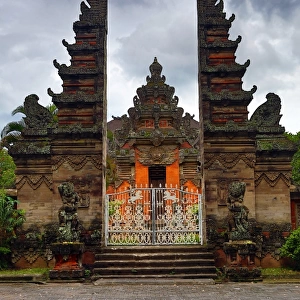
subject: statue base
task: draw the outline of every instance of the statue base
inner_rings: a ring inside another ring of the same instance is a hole
[[[227,278],[231,281],[262,281],[261,273],[261,269],[255,265],[255,260],[256,244],[249,240],[241,240],[239,241],[232,241],[223,243],[223,248],[226,255],[226,265],[224,268],[224,272]]]
[[[74,242],[65,242],[61,243],[55,243],[51,244],[51,249],[54,255],[55,259],[55,266],[51,271],[50,269],[49,275],[50,279],[62,279],[66,280],[75,279],[79,279],[84,277],[84,269],[82,266],[82,256],[84,249],[84,243]]]

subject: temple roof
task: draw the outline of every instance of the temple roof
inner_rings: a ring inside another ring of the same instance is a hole
[[[108,128],[115,133],[115,139],[120,147],[130,140],[134,143],[138,140],[144,143],[161,143],[168,140],[168,143],[179,144],[184,140],[188,140],[191,146],[196,145],[199,137],[195,130],[199,127],[199,123],[193,119],[194,115],[187,113],[183,116],[184,111],[182,107],[178,107],[178,97],[174,96],[175,88],[165,83],[166,79],[164,75],[161,75],[163,68],[155,56],[153,63],[149,66],[150,76],[146,76],[146,85],[143,85],[137,89],[137,94],[133,99],[134,107],[128,108],[128,113],[116,118],[108,124]]]

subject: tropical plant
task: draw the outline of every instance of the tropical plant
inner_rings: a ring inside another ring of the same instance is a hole
[[[1,149],[0,152],[0,189],[6,189],[13,188],[14,186],[15,178],[15,174],[14,172],[16,167],[12,158],[8,153],[6,149]]]
[[[18,209],[16,208],[18,201],[10,197],[5,194],[3,189],[0,193],[0,269],[7,267],[8,263],[8,255],[11,251],[10,246],[12,241],[16,236],[16,229],[24,223],[25,219],[25,214],[24,210]]]
[[[25,122],[23,117],[20,121],[14,121],[10,122],[2,129],[1,134],[1,143],[2,147],[5,146],[9,145],[13,143],[20,138],[21,134],[21,133],[26,126]],[[57,114],[58,110],[56,106],[52,103],[51,103],[45,107],[49,110],[53,117],[53,124],[58,122],[58,119]],[[11,115],[13,116],[19,113],[26,115],[24,108],[24,105],[20,105],[12,111]]]
[[[300,227],[295,230],[291,232],[291,234],[287,238],[284,244],[281,248],[280,251],[282,257],[286,257],[291,258],[294,262],[294,266],[293,264],[294,269],[299,270],[300,270]]]

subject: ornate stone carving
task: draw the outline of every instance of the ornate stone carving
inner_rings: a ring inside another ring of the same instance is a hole
[[[73,183],[79,197],[78,208],[84,208],[89,207],[90,203],[90,193],[92,178],[89,178],[89,175],[84,176],[86,177],[82,177],[72,176],[70,180]]]
[[[249,210],[243,203],[245,190],[246,188],[246,183],[242,182],[232,182],[228,188],[228,195],[227,204],[229,211],[228,223],[229,225],[229,240],[246,240],[250,238],[249,226],[248,217]]]
[[[72,139],[77,140],[84,138],[91,137],[95,137],[96,135],[101,136],[102,132],[102,122],[99,120],[97,123],[90,127],[83,127],[82,124],[76,123],[77,124],[72,124],[70,125],[57,127],[52,129],[52,134],[63,135],[65,138],[68,134]]]
[[[262,181],[265,180],[269,186],[273,187],[277,185],[278,181],[281,180],[289,187],[290,187],[291,183],[290,179],[292,175],[291,172],[283,172],[285,173],[279,172],[255,172],[255,185],[256,187],[259,186]]]
[[[226,64],[222,64],[215,66],[210,66],[206,65],[203,69],[204,72],[211,73],[218,73],[239,72],[245,72],[247,68],[250,64],[250,60],[249,59],[242,65],[235,63],[230,65]]]
[[[33,226],[24,231],[20,231],[17,236],[12,245],[12,262],[16,263],[23,257],[28,264],[32,265],[40,257],[48,263],[53,257],[52,251],[50,250],[47,237],[47,232],[46,230],[42,233],[40,229],[35,226]],[[56,231],[52,229],[52,233],[56,233]]]
[[[31,174],[32,175],[24,175],[26,176],[21,175],[17,175],[16,178],[16,186],[19,191],[26,182],[33,190],[34,190],[38,189],[41,185],[43,182],[51,191],[53,187],[53,183],[52,174],[44,174],[46,175],[39,174],[35,175]]]
[[[197,160],[198,164],[200,163],[199,150],[195,148],[184,148],[179,150],[179,162],[180,164],[184,162],[184,161],[190,157],[196,157],[196,162]]]
[[[257,128],[274,126],[276,127],[280,126],[279,124],[280,118],[281,120],[282,115],[280,115],[281,105],[281,100],[279,96],[273,93],[270,93],[266,95],[267,101],[258,107],[255,111],[250,119],[250,122],[254,122],[257,127]]]
[[[158,146],[162,144],[162,143],[165,139],[165,137],[163,133],[158,129],[155,130],[151,133],[150,140],[153,144],[154,146]]]
[[[205,119],[204,124],[204,132],[209,133],[223,133],[225,132],[228,137],[232,139],[235,136],[239,133],[248,133],[246,134],[253,133],[253,135],[256,131],[256,127],[251,123],[239,124],[235,124],[232,120],[227,122],[225,125],[214,124],[210,121]],[[281,132],[281,130],[277,132]]]
[[[205,154],[205,168],[211,168],[213,164],[217,161],[227,169],[231,169],[236,166],[239,162],[239,161],[243,161],[249,168],[254,168],[255,164],[256,157],[255,154],[248,154],[234,153],[216,154],[213,153],[209,154]]]
[[[260,151],[278,151],[276,152],[283,150],[292,151],[296,151],[296,144],[284,137],[277,137],[273,135],[274,136],[269,137],[265,136],[260,136],[259,140],[257,140],[257,150]],[[265,134],[267,128],[265,126],[264,132]],[[281,130],[281,126],[279,129]],[[272,132],[274,133],[273,129]]]
[[[138,147],[140,158],[139,156],[139,161],[144,165],[154,165],[158,164],[165,165],[169,165],[176,161],[176,158],[174,150],[176,149],[176,146],[163,146],[157,147],[145,146],[142,146]]]
[[[93,155],[89,156],[83,155],[73,155],[67,156],[69,155],[66,155],[62,156],[52,156],[52,170],[58,170],[64,163],[68,163],[73,169],[77,171],[82,169],[87,163],[91,163],[94,167],[101,170],[102,166],[102,160],[100,155]]]
[[[50,145],[47,145],[47,142],[39,141],[38,140],[34,142],[27,142],[23,140],[18,140],[10,147],[9,148],[9,153],[12,155],[16,154],[31,155],[40,154],[44,155],[48,155],[51,153],[50,149]],[[40,135],[45,133],[44,132],[40,132],[43,130],[35,130],[37,131],[36,135]],[[24,128],[24,132],[27,132],[26,128],[25,130]]]
[[[98,75],[99,71],[98,69],[92,67],[90,68],[85,67],[79,68],[81,67],[68,66],[64,64],[59,64],[55,59],[53,62],[54,67],[58,69],[59,73],[60,76],[77,74],[78,75],[91,75],[93,76]]]
[[[77,211],[80,199],[78,195],[75,191],[73,183],[69,182],[64,182],[58,186],[59,193],[61,197],[63,204],[58,213],[59,223],[59,229],[58,242],[72,242],[79,241],[80,236],[79,223]]]
[[[101,90],[96,93],[92,95],[85,92],[80,91],[76,91],[76,93],[69,94],[63,93],[57,94],[52,91],[51,88],[48,88],[48,95],[52,97],[53,102],[58,103],[95,103],[101,101],[103,101],[103,91],[101,91]]]
[[[118,130],[115,131],[115,142],[121,147],[124,145],[128,137],[131,127],[132,124],[130,120],[126,114],[125,114],[120,118],[122,122],[122,128]]]
[[[38,103],[39,98],[36,94],[31,94],[25,98],[24,105],[24,112],[26,116],[26,117],[23,118],[25,123],[28,128],[34,128],[39,129],[46,128],[53,120],[53,118],[49,110]]]
[[[207,87],[203,87],[202,95],[209,100],[217,102],[218,101],[222,101],[230,99],[230,101],[235,101],[239,102],[246,99],[249,104],[253,97],[253,95],[256,91],[258,87],[254,85],[252,89],[249,91],[238,91],[234,92],[222,91],[218,93],[211,92]]]
[[[228,195],[228,188],[230,181],[230,179],[219,179],[217,185],[218,203],[218,205],[227,205]]]

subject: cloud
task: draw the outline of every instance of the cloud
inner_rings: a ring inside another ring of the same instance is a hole
[[[272,1],[247,0],[243,1],[227,0],[226,9],[230,14],[234,12],[236,16],[235,20],[230,31],[231,35],[230,38],[234,39],[239,33],[243,38],[237,52],[237,61],[243,62],[250,57],[251,63],[243,79],[244,83],[244,89],[250,89],[253,84],[258,85],[258,91],[254,94],[254,98],[249,107],[251,113],[262,103],[266,100],[265,95],[269,92],[275,92],[282,98],[282,110],[283,116],[280,124],[286,127],[286,131],[295,132],[300,131],[295,114],[300,114],[300,107],[298,110],[297,99],[300,95],[300,88],[298,83],[300,80],[299,65],[300,54],[299,50],[300,38],[297,28],[299,27],[300,5],[299,1],[286,0]]]
[[[179,104],[187,111],[197,114],[198,109],[197,66],[197,39],[196,0],[109,0],[108,61],[108,116],[124,114],[132,104],[132,99],[136,93],[136,89],[146,83],[145,79],[149,72],[149,66],[156,55],[163,68],[163,73],[166,77],[166,83],[175,87],[180,100]],[[61,93],[61,81],[52,63],[55,58],[61,63],[69,64],[70,58],[60,40],[65,39],[70,43],[74,42],[73,22],[78,20],[80,4],[81,0],[13,0],[0,3],[0,28],[1,46],[0,67],[0,92],[1,110],[0,128],[13,119],[9,113],[16,107],[22,104],[28,94],[35,93],[39,95],[41,104],[46,105],[52,100],[47,94],[47,88],[51,87],[54,92]],[[228,17],[235,12],[236,18],[230,31],[230,39],[235,40],[238,34],[243,37],[236,54],[238,62],[243,63],[250,57],[251,63],[243,79],[244,90],[250,90],[254,84],[258,86],[258,90],[254,95],[254,99],[249,107],[251,114],[265,99],[265,95],[269,92],[278,93],[282,100],[282,109],[283,117],[281,123],[288,131],[295,132],[300,131],[296,116],[300,114],[298,99],[300,95],[300,33],[298,29],[300,25],[300,0],[274,0],[270,1],[252,0],[225,0],[225,10]]]
[[[129,15],[123,14],[121,22],[111,22],[110,50],[109,60],[114,68],[119,70],[118,75],[118,79],[129,89],[131,94],[127,94],[124,100],[128,105],[124,113],[132,104],[132,99],[137,88],[145,83],[146,76],[149,75],[149,66],[153,61],[156,56],[163,67],[163,73],[167,78],[166,83],[176,88],[176,94],[180,99],[187,94],[185,90],[189,90],[189,97],[181,100],[180,105],[189,108],[197,109],[198,96],[197,87],[197,35],[196,2],[191,5],[187,5],[191,1],[163,0],[160,1],[144,1],[145,5],[132,6],[132,0],[121,9],[126,12],[130,11]],[[118,1],[111,1],[112,5],[111,9],[114,16],[119,14]],[[117,103],[113,103],[115,97],[109,97],[112,105],[108,108],[108,116]],[[125,26],[124,30],[119,29],[120,24],[131,24],[131,31]],[[115,73],[111,72],[110,80],[115,79]],[[128,86],[126,82],[130,82]],[[135,87],[132,83],[136,83]]]

